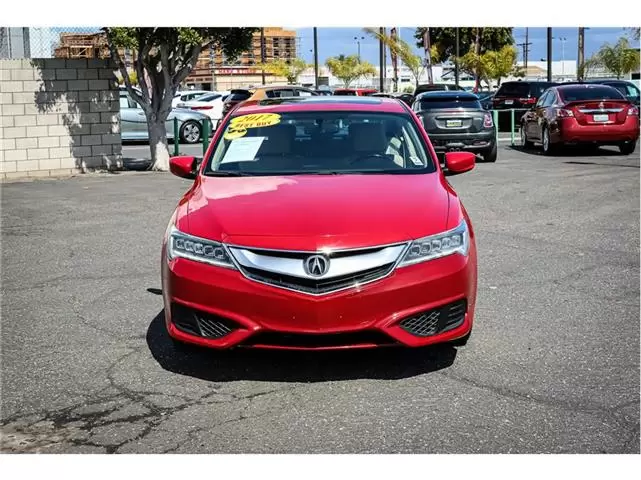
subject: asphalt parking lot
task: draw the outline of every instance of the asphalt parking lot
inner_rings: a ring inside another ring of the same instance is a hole
[[[606,149],[591,155],[576,153],[551,158],[502,146],[497,164],[479,164],[473,172],[451,178],[475,225],[479,255],[479,288],[474,333],[466,348],[305,353],[243,351],[224,353],[203,352],[188,357],[174,351],[163,329],[160,289],[160,242],[171,212],[190,182],[165,174],[147,172],[97,175],[2,185],[2,450],[6,452],[233,453],[639,453],[639,151],[626,158]]]

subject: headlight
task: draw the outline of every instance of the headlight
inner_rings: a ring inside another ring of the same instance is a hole
[[[169,259],[179,257],[223,267],[230,268],[235,268],[235,267],[225,248],[221,243],[193,236],[181,232],[174,226],[170,226],[167,244],[167,255]]]
[[[419,239],[413,241],[399,266],[404,266],[413,264],[442,257],[456,253],[467,256],[469,248],[469,234],[466,222],[464,220],[455,228],[443,233]]]

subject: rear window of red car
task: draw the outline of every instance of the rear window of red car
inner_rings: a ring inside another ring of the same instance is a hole
[[[622,93],[613,87],[603,86],[579,86],[575,87],[567,87],[559,90],[559,93],[562,100],[566,102],[596,100],[624,100],[625,98]]]

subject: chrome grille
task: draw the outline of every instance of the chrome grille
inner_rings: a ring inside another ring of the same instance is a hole
[[[367,247],[362,249],[329,251],[322,249],[316,252],[268,250],[233,246],[228,247],[231,254],[244,276],[252,280],[277,287],[296,291],[312,295],[320,295],[354,287],[378,280],[390,274],[406,250],[408,243],[383,246]],[[311,271],[308,261],[320,256],[324,267],[320,272]]]
[[[394,264],[383,265],[383,266],[359,272],[360,273],[325,279],[310,279],[285,275],[252,268],[244,268],[245,273],[248,278],[275,286],[289,289],[311,294],[324,294],[351,287],[361,284],[368,283],[385,276],[393,269]]]

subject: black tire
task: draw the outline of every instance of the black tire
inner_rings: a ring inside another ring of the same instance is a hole
[[[490,149],[486,151],[482,154],[484,162],[496,162],[497,158],[497,145],[498,144],[494,143],[491,149]]]
[[[628,142],[622,142],[619,146],[620,153],[623,155],[629,155],[631,154],[635,151],[636,147],[636,142],[630,142],[632,141]]]
[[[547,126],[543,127],[542,139],[542,143],[543,153],[548,156],[554,155],[557,151],[556,145],[552,144],[550,140],[549,134],[549,130]]]
[[[179,135],[182,142],[189,144],[193,144],[197,143],[200,139],[202,135],[202,125],[197,121],[193,120],[190,120],[183,122],[180,128]]]
[[[468,342],[471,336],[472,332],[471,330],[465,336],[452,341],[449,343],[453,346],[459,347],[460,346],[465,346]]]
[[[520,134],[521,136],[521,143],[523,148],[528,149],[532,148],[533,146],[533,142],[527,139],[525,124],[521,124]]]

